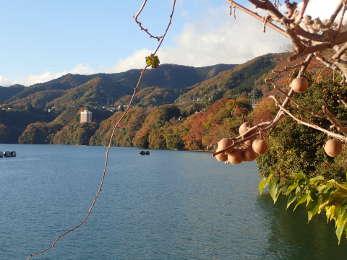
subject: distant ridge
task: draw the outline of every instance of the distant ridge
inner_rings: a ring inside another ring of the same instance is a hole
[[[6,103],[12,107],[22,108],[29,105],[35,108],[42,109],[46,108],[55,104],[59,104],[64,107],[74,107],[93,104],[101,104],[114,103],[122,97],[130,94],[137,80],[140,70],[135,69],[124,72],[108,74],[104,73],[100,73],[91,75],[67,74],[58,78],[44,83],[40,83],[27,87],[17,85],[9,87],[0,87],[0,103]],[[184,66],[172,64],[163,64],[158,69],[150,70],[147,72],[142,85],[143,88],[150,87],[165,89],[182,89],[212,77],[220,72],[234,67],[235,65],[220,64],[212,66],[200,67],[197,68],[189,66]],[[169,91],[171,95],[176,96],[170,99],[175,99],[178,95],[175,91]]]
[[[198,128],[210,126],[203,121],[210,120],[215,116],[230,117],[233,106],[244,106],[249,111],[250,107],[245,100],[256,90],[256,95],[261,95],[261,91],[257,87],[261,83],[261,79],[279,63],[283,61],[283,54],[266,54],[239,65],[231,64],[219,64],[211,66],[199,67],[186,66],[171,64],[163,64],[158,68],[147,71],[141,86],[134,100],[134,107],[115,136],[114,145],[127,146],[135,145],[160,149],[160,148],[179,149],[186,147],[190,149],[204,149],[215,137],[215,133],[201,144],[200,136],[203,130]],[[139,75],[140,70],[134,69],[125,72],[108,74],[102,73],[90,75],[68,74],[50,81],[26,87],[18,85],[9,87],[0,87],[0,102],[2,106],[0,113],[0,142],[11,143],[16,142],[25,143],[84,144],[103,145],[113,121],[120,115],[122,110],[128,102]],[[79,111],[86,107],[93,112],[93,122],[81,125],[79,121]],[[231,127],[226,124],[219,131],[229,131]],[[210,111],[206,114],[198,114],[204,111]],[[216,108],[222,112],[216,114]],[[224,100],[229,100],[226,104]]]

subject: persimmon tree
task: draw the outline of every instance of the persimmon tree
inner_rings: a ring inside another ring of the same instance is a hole
[[[250,161],[267,152],[269,145],[268,137],[270,132],[277,131],[279,135],[287,129],[278,126],[285,120],[293,120],[292,133],[296,125],[317,131],[317,135],[326,136],[326,142],[321,148],[329,157],[334,158],[344,151],[347,141],[347,125],[340,117],[347,114],[338,111],[347,109],[346,99],[347,95],[346,87],[347,79],[347,30],[344,24],[347,0],[340,0],[334,11],[326,21],[306,15],[306,10],[310,0],[294,1],[247,0],[257,9],[261,9],[263,16],[233,0],[227,0],[233,10],[239,10],[253,17],[264,24],[264,28],[269,27],[290,40],[294,48],[288,62],[292,64],[279,71],[273,71],[277,75],[286,72],[290,72],[292,77],[286,89],[278,86],[275,79],[276,75],[266,80],[280,96],[275,94],[270,96],[278,109],[272,120],[256,122],[253,126],[249,121],[244,123],[239,127],[239,136],[222,138],[218,143],[217,151],[213,154],[217,160],[224,161],[229,164],[236,164],[246,161]],[[321,175],[310,176],[302,172],[291,172],[291,165],[287,165],[287,170],[280,172],[267,172],[260,183],[259,190],[262,194],[265,187],[269,186],[269,192],[275,203],[281,193],[288,197],[288,207],[293,204],[295,209],[302,204],[307,206],[309,221],[314,215],[324,212],[329,220],[335,220],[336,232],[339,242],[344,232],[347,237],[347,183],[341,182],[334,179],[329,180]],[[313,96],[306,102],[297,101],[303,96],[308,97],[306,91],[319,87],[314,79],[310,78],[310,70],[313,62],[318,62],[330,70],[331,74],[338,75],[332,82],[324,84],[315,95],[323,99],[327,102],[320,107],[313,107],[309,104],[317,102]],[[290,138],[290,134],[283,135],[277,148],[285,143]],[[279,164],[279,160],[269,157],[269,164]],[[330,97],[321,97],[330,92]],[[317,144],[307,140],[312,146]],[[312,0],[310,4],[316,4]],[[300,130],[297,134],[303,134]],[[286,11],[282,12],[284,6]]]
[[[314,58],[329,68],[341,74],[341,85],[347,81],[347,30],[345,30],[343,24],[346,8],[346,1],[341,0],[334,12],[328,20],[322,21],[318,18],[313,19],[309,16],[304,14],[309,0],[303,0],[299,9],[297,2],[292,2],[288,0],[284,1],[287,11],[286,13],[282,13],[279,9],[280,1],[260,0],[248,0],[257,8],[261,9],[267,13],[266,18],[258,14],[232,0],[228,0],[231,6],[240,10],[263,22],[265,26],[269,26],[292,41],[294,49],[289,61],[295,61],[305,56],[304,60],[285,70],[299,69],[295,78],[293,79],[287,92],[279,89],[274,84],[274,88],[281,92],[286,98],[280,103],[277,97],[272,96],[276,103],[279,109],[274,119],[270,121],[261,122],[253,126],[247,125],[247,128],[243,128],[239,136],[229,139],[230,144],[216,152],[215,156],[226,151],[237,150],[237,146],[243,144],[248,140],[252,140],[262,133],[274,128],[284,116],[288,116],[294,119],[298,123],[325,133],[328,136],[337,140],[337,146],[347,142],[347,127],[342,124],[327,107],[322,107],[322,114],[331,122],[333,130],[329,129],[325,129],[320,126],[304,120],[291,113],[289,109],[291,98],[295,93],[299,94],[307,90],[309,83],[304,74]],[[340,102],[347,103],[342,96]]]

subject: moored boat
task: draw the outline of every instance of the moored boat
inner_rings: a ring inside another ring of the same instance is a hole
[[[16,152],[14,151],[6,151],[4,152],[0,151],[0,158],[6,157],[4,158],[16,157]]]

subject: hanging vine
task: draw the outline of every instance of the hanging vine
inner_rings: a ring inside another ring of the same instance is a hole
[[[102,193],[106,177],[108,173],[109,163],[109,157],[112,145],[112,141],[114,137],[115,133],[118,128],[120,124],[129,112],[132,107],[134,99],[137,93],[140,88],[146,71],[150,68],[156,68],[159,66],[160,62],[157,54],[171,26],[176,6],[176,0],[173,0],[172,5],[171,12],[169,16],[169,20],[165,28],[164,33],[160,36],[156,36],[147,29],[143,27],[141,21],[140,23],[138,19],[148,3],[148,0],[144,0],[140,8],[134,17],[135,21],[143,31],[151,37],[159,41],[153,52],[145,59],[146,63],[145,67],[141,71],[137,83],[134,88],[132,95],[126,109],[118,120],[114,122],[109,140],[105,150],[104,165],[100,178],[100,182],[97,190],[88,209],[86,214],[77,225],[73,226],[62,233],[52,240],[50,244],[45,248],[36,252],[32,253],[26,257],[26,260],[29,260],[36,256],[41,255],[45,253],[49,250],[55,247],[60,240],[69,234],[79,229],[82,225],[86,224],[89,218],[93,212],[95,208],[98,199]]]

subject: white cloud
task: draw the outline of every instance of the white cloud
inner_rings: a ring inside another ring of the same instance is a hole
[[[0,75],[0,86],[9,86],[13,84],[11,81],[3,76]]]
[[[33,85],[33,84],[45,82],[59,77],[65,74],[64,72],[60,73],[46,72],[45,73],[33,75],[29,75],[23,82],[24,85]]]
[[[328,19],[335,10],[340,1],[341,0],[328,0],[330,1],[322,0],[312,0],[314,1],[309,1],[305,14],[312,16],[314,18],[319,17],[322,19]]]
[[[69,71],[69,73],[76,74],[91,74],[95,73],[94,69],[93,69],[90,67],[84,64],[79,64],[74,67],[74,68]]]
[[[140,68],[144,66],[145,64],[145,57],[149,55],[151,52],[151,51],[146,49],[142,49],[134,53],[128,57],[120,61],[113,67],[112,67],[106,71],[111,73],[114,72],[120,72],[135,68]]]
[[[72,68],[72,69],[60,72],[45,72],[40,74],[30,75],[24,79],[24,80],[20,83],[28,86],[34,84],[46,82],[50,80],[58,78],[68,73],[77,74],[90,74],[95,73],[93,69],[88,66],[84,64],[79,64]]]
[[[193,66],[204,66],[222,63],[241,63],[257,56],[272,52],[288,51],[290,48],[290,41],[268,27],[263,34],[263,24],[251,17],[237,10],[236,12],[237,20],[229,16],[229,10],[225,6],[222,8],[211,8],[195,22],[186,25],[180,35],[176,37],[174,46],[165,47],[165,43],[158,53],[161,63],[172,63]],[[91,74],[97,71],[84,64],[78,64],[72,69],[59,72],[47,72],[35,75],[30,75],[20,82],[21,84],[28,85],[44,82],[57,78],[67,73],[80,74]],[[142,49],[135,52],[129,56],[119,61],[112,67],[105,69],[105,72],[120,72],[136,68],[142,68],[145,64],[145,59],[152,51],[148,49]],[[328,18],[335,9],[340,0],[310,0],[306,13],[314,17],[320,17],[324,19]],[[11,85],[12,81],[0,76],[0,85]],[[172,37],[169,32],[168,37]]]
[[[238,10],[236,12],[237,19],[228,16],[228,11],[226,7],[220,8],[209,9],[205,15],[198,21],[192,24],[186,25],[183,31],[176,39],[176,46],[172,47],[162,47],[159,53],[159,57],[162,63],[172,63],[195,66],[203,66],[221,63],[241,63],[260,55],[272,52],[290,51],[291,42],[268,27],[265,34],[262,32],[263,26],[260,22]],[[335,9],[340,0],[311,0],[305,13],[317,18],[328,19]],[[143,49],[134,53],[125,59],[118,62],[110,71],[115,72],[123,71],[134,68],[143,68],[145,57],[151,53],[151,50]]]
[[[208,13],[203,16],[203,20],[197,21],[196,23],[187,25],[181,34],[176,38],[176,46],[172,47],[163,47],[159,53],[159,57],[162,63],[172,63],[195,66],[203,66],[221,63],[239,63],[244,62],[256,56],[272,52],[280,52],[288,49],[289,40],[268,28],[266,33],[262,33],[262,24],[257,21],[253,18],[238,11],[236,21],[233,17],[229,17],[227,8],[219,8],[217,9],[210,9]],[[143,67],[145,58],[152,51],[143,49],[134,53],[130,56],[116,64],[111,71],[118,72],[133,68],[138,68]]]

